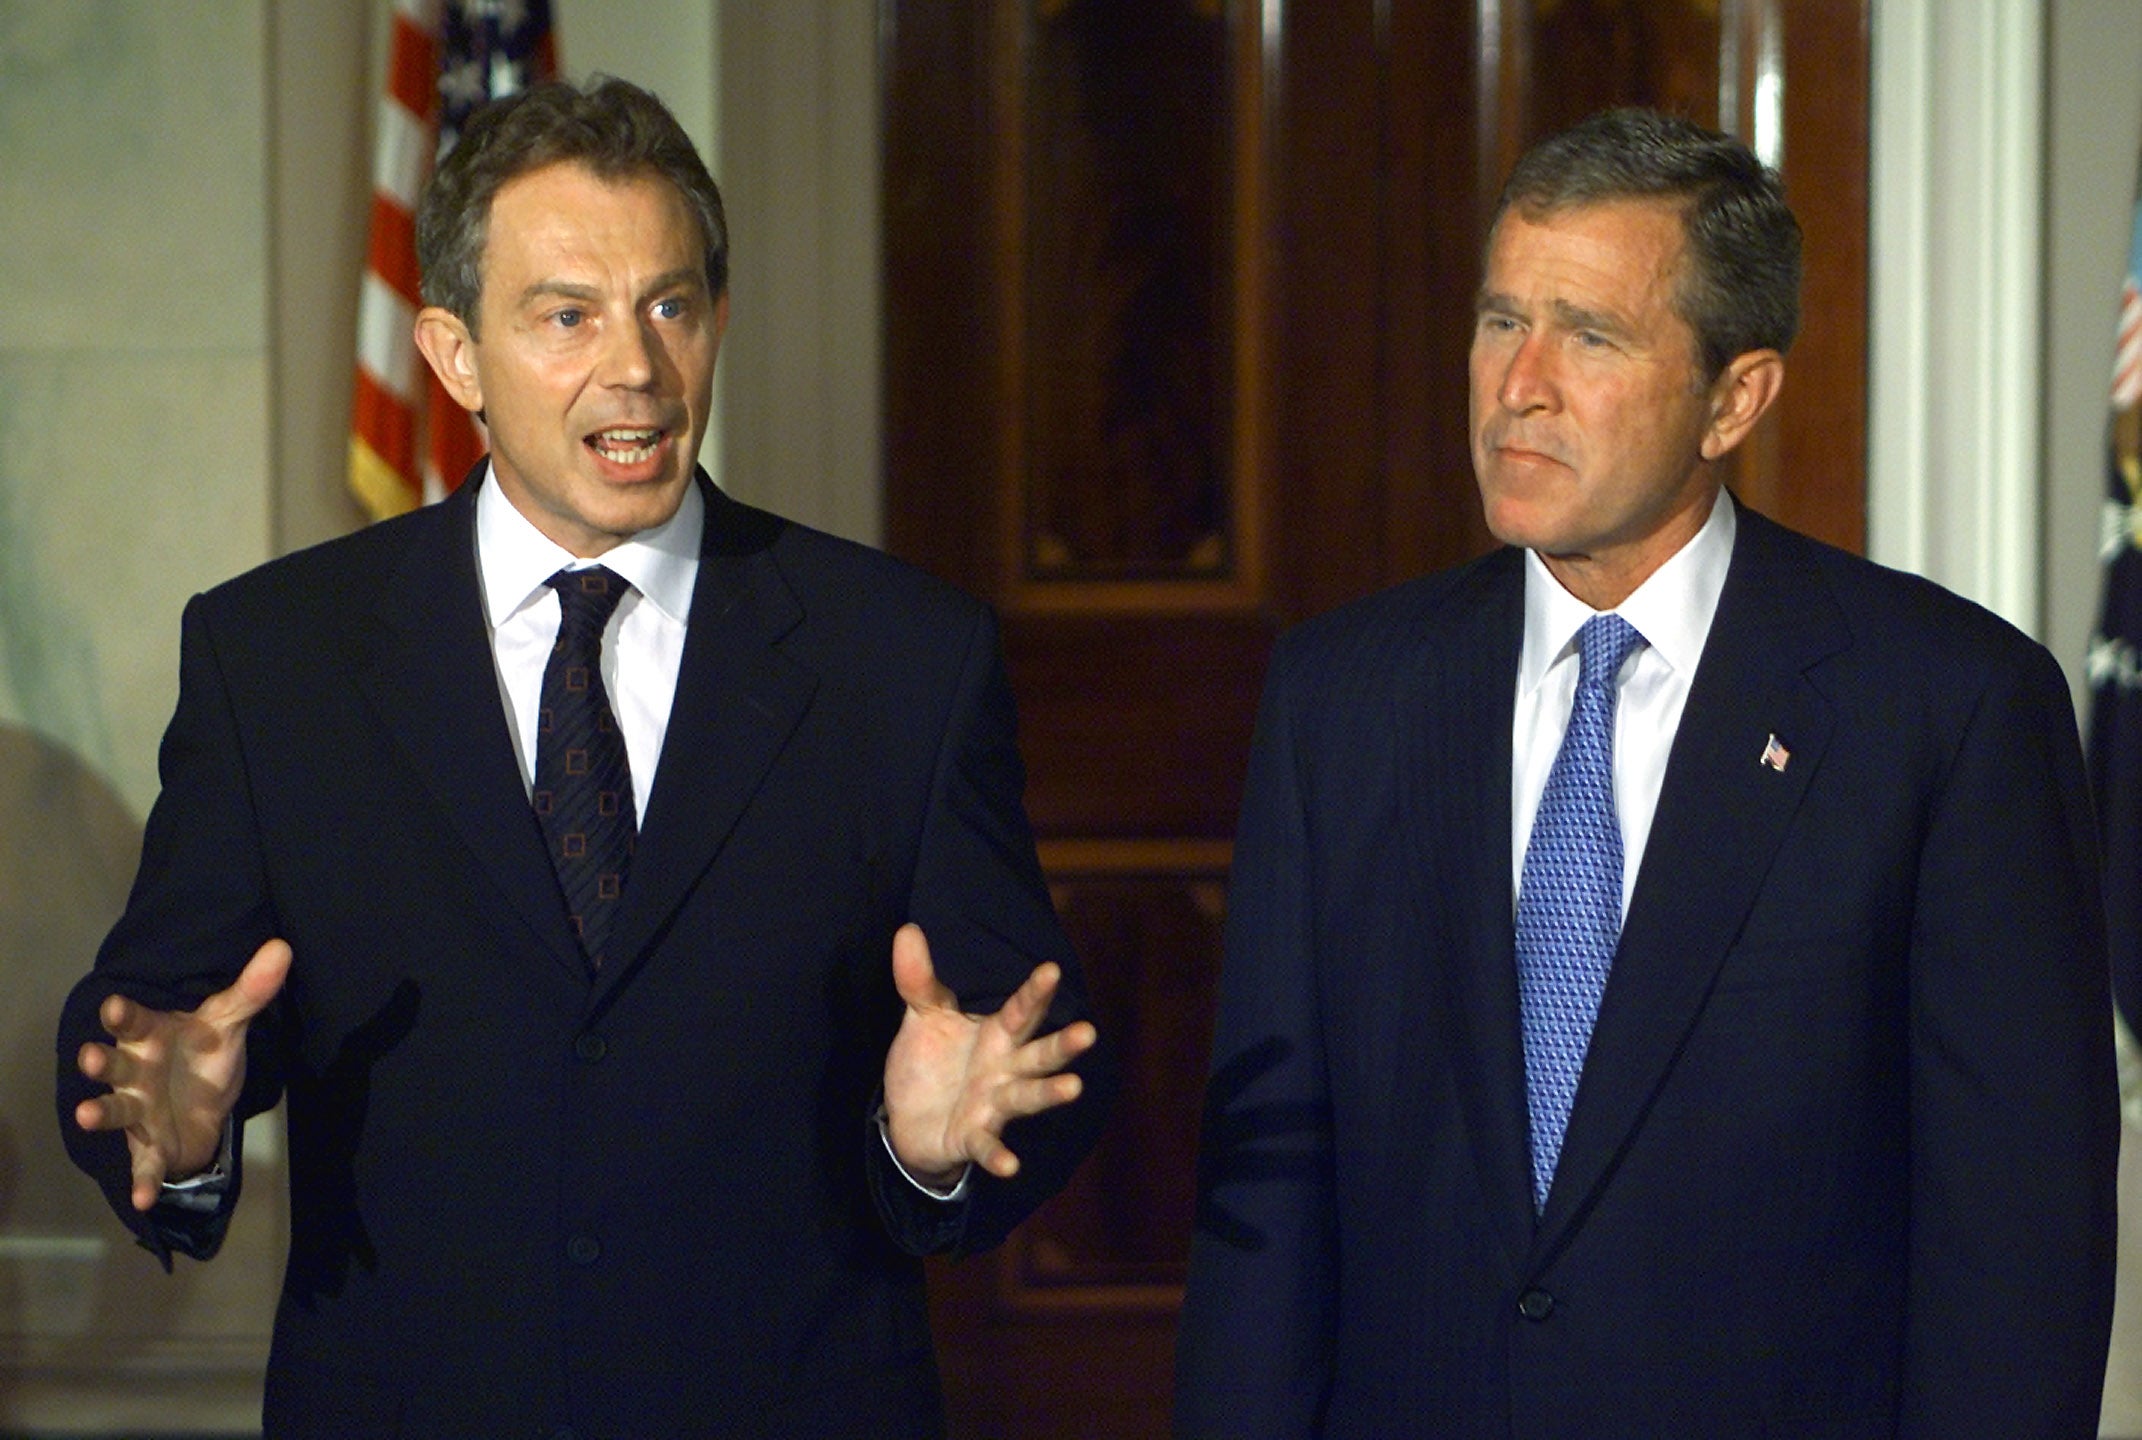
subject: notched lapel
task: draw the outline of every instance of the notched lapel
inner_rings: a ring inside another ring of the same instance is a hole
[[[780,651],[778,641],[805,618],[803,610],[768,550],[781,523],[745,510],[717,492],[708,493],[707,530],[666,737],[611,944],[617,962],[600,977],[599,990],[605,995],[636,968],[648,947],[718,852],[811,704],[818,677]]]
[[[1849,633],[1821,578],[1793,556],[1776,527],[1743,509],[1732,568],[1679,727],[1620,944],[1598,1016],[1539,1236],[1543,1256],[1559,1244],[1628,1143],[1687,1040],[1827,747],[1834,723],[1832,708],[1806,677],[1807,669],[1849,644]],[[1781,770],[1768,750],[1773,737],[1790,751]]]
[[[526,796],[494,680],[495,670],[476,577],[473,525],[475,485],[468,484],[440,506],[437,520],[409,547],[376,606],[379,640],[357,682],[443,814],[536,937],[575,975],[585,974],[585,963]]]

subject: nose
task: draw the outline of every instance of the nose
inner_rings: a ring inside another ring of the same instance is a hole
[[[1504,409],[1516,415],[1552,408],[1555,392],[1551,362],[1545,338],[1536,330],[1526,332],[1507,356],[1497,392],[1498,401]]]
[[[611,327],[609,341],[604,350],[602,380],[604,384],[613,388],[643,390],[651,388],[659,367],[659,342],[644,319],[636,318]]]

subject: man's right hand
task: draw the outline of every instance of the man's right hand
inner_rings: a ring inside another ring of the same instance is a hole
[[[114,1043],[85,1042],[76,1061],[83,1076],[111,1087],[110,1093],[80,1102],[75,1111],[76,1122],[87,1131],[124,1131],[128,1143],[133,1171],[132,1204],[145,1213],[158,1202],[164,1182],[185,1179],[209,1167],[218,1153],[223,1127],[242,1091],[246,1069],[246,1032],[253,1018],[274,1000],[284,984],[292,959],[291,947],[282,939],[270,939],[255,952],[231,986],[208,997],[192,1012],[157,1012],[117,994],[105,999],[98,1015]]]

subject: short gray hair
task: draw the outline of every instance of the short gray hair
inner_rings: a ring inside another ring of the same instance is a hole
[[[1802,232],[1784,197],[1781,178],[1740,141],[1683,118],[1637,107],[1605,110],[1535,146],[1520,159],[1507,180],[1490,225],[1490,239],[1505,213],[1513,208],[1527,218],[1615,200],[1660,199],[1680,202],[1689,264],[1676,285],[1675,309],[1695,333],[1706,374],[1713,379],[1738,355],[1759,349],[1788,350],[1798,330]]]

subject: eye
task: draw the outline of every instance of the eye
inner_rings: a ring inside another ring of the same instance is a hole
[[[1593,330],[1579,330],[1574,333],[1574,339],[1580,348],[1591,350],[1601,350],[1610,348],[1611,342],[1603,335]]]
[[[656,302],[653,307],[653,313],[657,318],[665,320],[676,320],[684,317],[689,309],[685,299],[678,297],[669,297]]]
[[[552,323],[561,328],[569,329],[578,327],[585,318],[585,313],[577,308],[566,307],[553,312],[550,318]]]

